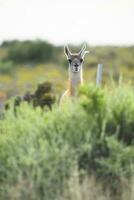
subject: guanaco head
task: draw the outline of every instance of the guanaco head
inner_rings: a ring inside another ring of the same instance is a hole
[[[85,54],[90,52],[88,51],[86,51],[86,45],[84,44],[79,53],[71,53],[71,51],[70,51],[68,46],[67,45],[64,47],[64,51],[69,63],[69,65],[71,72],[75,73],[80,72],[82,68],[82,64],[84,59]]]

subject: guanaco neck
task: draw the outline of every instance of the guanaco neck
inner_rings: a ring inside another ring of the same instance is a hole
[[[70,66],[69,69],[69,95],[72,96],[77,96],[77,90],[80,84],[81,86],[83,83],[83,72],[82,67],[81,65],[81,70],[80,71],[75,73],[70,70]]]

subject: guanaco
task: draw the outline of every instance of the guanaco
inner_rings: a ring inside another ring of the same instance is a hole
[[[68,89],[65,91],[60,100],[60,104],[69,97],[76,97],[77,95],[77,90],[79,86],[83,84],[83,69],[82,64],[83,66],[84,57],[86,53],[89,53],[89,51],[86,51],[86,45],[84,44],[79,53],[71,53],[68,46],[66,45],[65,44],[64,51],[64,52],[67,58],[69,65],[68,71],[69,73],[69,82]]]

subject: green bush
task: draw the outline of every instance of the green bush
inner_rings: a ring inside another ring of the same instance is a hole
[[[3,45],[6,49],[7,47],[7,60],[11,60],[18,63],[33,62],[31,63],[38,62],[47,62],[53,59],[54,53],[54,49],[53,45],[52,45],[47,42],[38,40],[36,41],[26,41],[22,42],[16,41],[10,43],[10,42],[4,45]]]
[[[91,85],[80,87],[80,100],[70,101],[62,108],[55,105],[51,111],[43,111],[38,107],[34,108],[30,105],[24,102],[17,109],[17,114],[15,117],[12,106],[5,114],[5,119],[1,120],[0,123],[1,127],[6,127],[5,131],[6,132],[0,135],[0,193],[1,199],[32,199],[51,200],[61,198],[74,169],[78,166],[80,174],[84,173],[93,174],[103,182],[106,186],[111,188],[113,192],[121,190],[121,179],[128,179],[133,175],[134,163],[134,151],[132,143],[128,143],[123,139],[128,133],[119,128],[121,125],[119,120],[122,115],[122,110],[126,113],[125,117],[126,123],[126,129],[131,130],[133,107],[133,89],[126,93],[124,87],[113,88],[111,91]],[[133,135],[131,135],[131,140],[133,140]],[[115,114],[115,109],[117,113]]]
[[[13,70],[13,63],[11,61],[7,61],[5,62],[0,62],[0,74],[11,74]]]
[[[75,149],[79,152],[82,145],[88,139],[86,133],[81,134],[86,121],[85,114],[82,110],[79,110],[79,114],[77,116],[78,108],[71,108],[67,111],[62,112],[58,107],[49,112],[43,114],[41,109],[39,108],[34,109],[27,104],[28,103],[23,103],[17,110],[17,118],[13,113],[13,109],[6,111],[6,119],[1,123],[7,128],[7,132],[1,136],[0,147],[0,159],[1,163],[0,172],[0,178],[1,182],[0,187],[1,196],[4,198],[10,198],[13,189],[15,196],[19,192],[20,197],[25,199],[32,198],[32,196],[29,197],[26,191],[28,188],[29,192],[35,191],[35,199],[57,199],[62,192],[66,184],[66,182],[70,176],[72,167],[76,164],[77,159],[77,155]],[[76,126],[78,127],[76,134],[74,134]],[[83,118],[83,121],[80,119]]]
[[[132,86],[127,86],[120,85],[117,87],[109,88],[104,90],[99,87],[96,87],[92,85],[87,85],[80,88],[81,104],[84,109],[88,115],[89,119],[89,123],[93,124],[88,127],[91,131],[90,149],[83,151],[79,158],[79,165],[80,169],[86,170],[91,174],[92,172],[96,174],[98,178],[102,178],[105,183],[109,182],[109,185],[114,193],[118,191],[117,185],[120,185],[121,177],[130,177],[134,171],[132,164],[134,161],[134,150],[132,146],[134,142],[134,132],[133,127],[134,122],[133,118],[134,114],[134,94]]]
[[[134,143],[134,139],[133,135],[134,131],[134,125],[133,121],[134,111],[134,95],[133,88],[129,86],[124,86],[123,89],[121,84],[119,87],[113,89],[115,90],[110,93],[109,94],[108,98],[109,106],[109,117],[108,117],[106,130],[107,134],[111,135],[112,134],[116,134],[116,135],[120,141],[121,140],[126,144],[132,144]]]

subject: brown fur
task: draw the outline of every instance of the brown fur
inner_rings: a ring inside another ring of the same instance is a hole
[[[77,87],[74,87],[71,81],[69,81],[68,85],[68,89],[65,91],[60,100],[60,104],[61,104],[71,97],[73,97],[77,96],[76,92],[77,94],[77,90],[80,84],[81,86],[83,83],[82,79],[80,82],[79,81]]]

